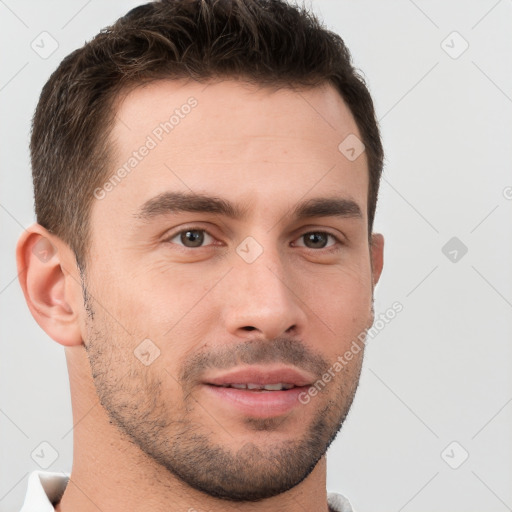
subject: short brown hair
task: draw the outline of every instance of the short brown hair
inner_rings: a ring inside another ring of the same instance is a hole
[[[115,119],[115,101],[121,91],[155,79],[191,79],[202,81],[218,78],[236,78],[264,86],[312,87],[331,82],[351,110],[365,144],[369,167],[368,230],[371,235],[383,162],[383,151],[372,100],[364,81],[352,66],[350,54],[341,37],[325,29],[315,16],[302,7],[293,6],[282,0],[161,0],[136,7],[110,27],[104,29],[88,43],[65,58],[44,86],[34,115],[30,147],[37,221],[68,244],[74,252],[79,266],[84,269],[88,250],[89,217],[95,188],[111,173],[109,134]]]

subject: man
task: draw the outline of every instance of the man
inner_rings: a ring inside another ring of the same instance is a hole
[[[357,388],[364,350],[354,350],[349,362],[339,359],[373,324],[373,292],[383,266],[383,236],[372,232],[383,154],[370,94],[351,66],[349,53],[339,37],[323,29],[313,16],[279,0],[167,0],[137,7],[64,60],[45,85],[34,118],[31,147],[37,221],[21,237],[16,251],[21,283],[31,314],[50,336],[65,347],[71,386],[74,426],[74,457],[71,476],[33,472],[23,510],[92,511],[350,511],[350,504],[342,495],[326,495],[326,452],[347,415]]]

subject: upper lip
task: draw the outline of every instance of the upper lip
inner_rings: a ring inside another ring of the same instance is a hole
[[[224,373],[210,376],[204,379],[203,382],[210,385],[223,386],[234,384],[251,384],[264,385],[282,383],[291,384],[297,387],[309,386],[313,381],[311,374],[297,368],[288,366],[249,366],[251,367],[235,368]]]

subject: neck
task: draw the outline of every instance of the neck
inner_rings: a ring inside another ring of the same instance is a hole
[[[96,512],[103,509],[112,512],[126,512],[138,510],[151,510],[155,512],[221,512],[241,511],[262,512],[278,510],[285,512],[304,510],[315,512],[328,512],[326,493],[326,464],[324,456],[305,480],[287,492],[258,502],[231,502],[213,497],[191,488],[143,452],[111,423],[107,414],[99,402],[90,373],[87,357],[83,347],[66,348],[72,398],[74,431],[73,464],[70,480],[60,502],[56,507],[56,512]]]

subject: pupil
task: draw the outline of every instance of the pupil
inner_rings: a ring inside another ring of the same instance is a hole
[[[310,244],[306,243],[309,247],[313,246],[314,248],[318,248],[320,245],[320,249],[321,248],[325,247],[326,242],[327,242],[325,234],[321,233],[312,233],[308,235],[307,236],[307,240]]]
[[[184,232],[181,236],[181,240],[186,246],[191,247],[196,247],[201,246],[204,240],[204,235],[202,232],[194,230]]]

